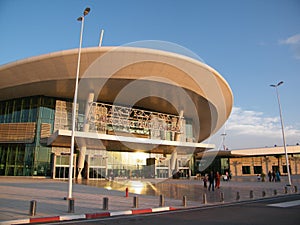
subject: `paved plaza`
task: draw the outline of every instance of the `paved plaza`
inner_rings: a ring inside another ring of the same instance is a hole
[[[293,177],[293,187],[289,187],[285,189],[287,182],[287,177],[282,177],[282,182],[259,182],[254,178],[233,178],[230,182],[222,181],[220,189],[213,191],[209,191],[203,187],[203,183],[201,180],[189,179],[176,180],[172,179],[162,180],[125,180],[109,182],[94,182],[89,185],[79,184],[73,184],[74,209],[75,213],[68,213],[68,201],[64,200],[68,193],[68,182],[64,181],[41,178],[7,177],[0,177],[0,224],[5,221],[32,218],[29,214],[30,202],[34,199],[37,203],[36,214],[33,218],[92,213],[111,212],[115,212],[136,209],[156,208],[161,207],[161,196],[164,197],[164,206],[171,207],[177,209],[187,207],[199,207],[212,204],[219,204],[260,198],[295,193],[300,185],[300,177]],[[103,199],[108,197],[108,210],[103,210]],[[139,197],[136,206],[134,208],[134,197]],[[205,205],[202,199],[206,196],[207,203]],[[126,197],[126,191],[127,186],[129,191],[128,197]],[[185,198],[186,202],[182,200]]]

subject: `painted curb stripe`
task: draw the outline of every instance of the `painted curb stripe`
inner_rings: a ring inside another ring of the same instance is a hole
[[[111,216],[128,215],[131,215],[132,213],[132,211],[130,210],[126,210],[128,211],[123,211],[111,212],[110,215]]]
[[[71,220],[81,219],[85,219],[86,217],[86,215],[84,214],[80,215],[66,215],[60,216],[60,221]]]
[[[132,210],[132,214],[136,214],[151,213],[152,211],[152,209],[150,208],[146,209],[140,209]]]
[[[153,208],[152,211],[153,212],[157,212],[166,211],[170,210],[170,207],[161,207],[157,208]]]
[[[87,219],[91,219],[105,217],[109,217],[110,215],[110,213],[108,212],[104,212],[106,213],[95,213],[85,214],[85,218]]]
[[[140,209],[121,211],[111,212],[97,213],[93,213],[77,215],[68,215],[49,217],[42,217],[38,218],[22,219],[16,220],[4,221],[0,222],[0,225],[23,224],[35,223],[52,222],[65,221],[69,220],[84,219],[91,219],[105,217],[116,216],[125,215],[140,214],[144,214],[154,212],[159,212],[172,210],[176,210],[176,208],[170,207],[160,207],[158,208],[152,208]]]
[[[60,217],[58,216],[54,216],[56,217],[50,217],[34,218],[30,218],[30,223],[34,223],[45,222],[51,222],[60,221]]]
[[[5,225],[20,224],[28,224],[30,222],[29,219],[20,219],[18,220],[13,220],[0,222],[0,225]]]

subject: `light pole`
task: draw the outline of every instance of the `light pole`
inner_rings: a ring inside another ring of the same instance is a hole
[[[283,143],[285,154],[287,170],[289,186],[291,186],[292,185],[291,180],[291,178],[289,164],[288,156],[286,147],[286,143],[284,129],[284,125],[282,115],[282,113],[280,101],[278,90],[278,85],[279,87],[282,83],[283,85],[283,81],[278,82],[280,83],[270,85],[270,86],[275,88],[278,102],[280,116],[281,124],[282,133]]]
[[[68,191],[68,199],[72,199],[72,190],[73,170],[73,164],[74,152],[75,132],[76,112],[77,104],[78,88],[78,84],[80,68],[80,61],[81,53],[82,39],[84,24],[84,17],[90,12],[90,8],[86,8],[83,13],[83,16],[81,16],[76,20],[81,21],[80,41],[78,53],[78,59],[77,68],[76,79],[74,96],[72,110],[72,126],[71,139],[70,158],[69,166]]]

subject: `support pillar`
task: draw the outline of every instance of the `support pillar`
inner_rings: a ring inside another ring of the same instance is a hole
[[[179,117],[177,123],[177,127],[178,131],[175,135],[175,141],[181,141],[181,135],[183,123],[183,115],[184,111],[182,109],[179,114]]]
[[[176,149],[172,152],[170,160],[169,174],[169,177],[172,177],[173,174],[178,171],[178,167],[177,163],[178,165],[177,158],[177,153]]]
[[[85,115],[84,122],[82,130],[84,132],[89,132],[89,122],[90,108],[94,100],[94,93],[90,92],[88,96],[85,107]],[[82,177],[81,173],[84,167],[85,158],[86,150],[86,145],[84,142],[79,144],[81,144],[81,145],[79,149],[78,164],[78,179],[82,179]]]

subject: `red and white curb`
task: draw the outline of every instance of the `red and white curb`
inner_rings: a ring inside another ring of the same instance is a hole
[[[0,222],[0,225],[25,224],[38,223],[49,222],[68,221],[72,220],[85,219],[91,219],[108,217],[125,215],[144,214],[156,212],[160,212],[167,211],[176,210],[176,208],[170,207],[160,207],[158,208],[154,208],[138,209],[122,211],[107,212],[95,213],[91,213],[76,215],[67,215],[48,217],[32,218],[15,220],[5,221]]]

